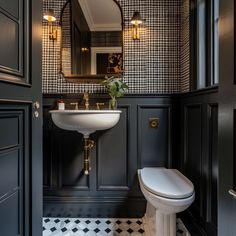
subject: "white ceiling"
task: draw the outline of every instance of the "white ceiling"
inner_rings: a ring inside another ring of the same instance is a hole
[[[122,21],[121,16],[121,12],[119,6],[113,1],[115,0],[78,0],[83,12],[88,24],[91,31],[121,31],[122,29],[121,25]]]

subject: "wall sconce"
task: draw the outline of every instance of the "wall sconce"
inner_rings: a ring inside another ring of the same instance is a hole
[[[139,12],[135,11],[137,12],[134,12],[134,14],[131,20],[131,24],[133,25],[132,34],[133,40],[139,40],[140,38],[140,26],[143,22],[143,21]]]
[[[56,20],[56,17],[55,17],[53,9],[49,9],[44,15],[43,18],[48,21],[49,37],[50,40],[56,40],[57,38],[57,29],[55,29],[54,25],[53,27],[53,22],[57,21]]]

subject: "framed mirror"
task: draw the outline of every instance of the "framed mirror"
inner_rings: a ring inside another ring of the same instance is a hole
[[[121,8],[115,0],[68,0],[62,9],[60,22],[61,24],[61,62],[60,66],[61,72],[66,80],[70,82],[83,83],[98,83],[104,79],[106,75],[111,76],[121,77],[123,70],[123,20]]]

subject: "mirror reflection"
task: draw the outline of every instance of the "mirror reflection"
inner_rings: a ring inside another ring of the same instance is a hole
[[[123,68],[123,56],[122,15],[119,5],[113,0],[68,0],[62,10],[61,17],[61,70],[66,79],[74,79],[79,82],[82,81],[77,79],[88,78],[103,78],[107,75],[121,75]]]

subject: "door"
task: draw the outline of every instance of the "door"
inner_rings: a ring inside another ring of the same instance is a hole
[[[234,0],[222,0],[220,3],[220,66],[219,107],[219,207],[218,228],[219,226],[218,235],[221,236],[231,236],[236,235],[236,161],[236,90],[235,63],[235,44],[234,31],[235,27],[234,4]],[[228,193],[230,189],[232,194],[235,194],[235,198]]]
[[[42,163],[41,150],[42,146],[41,101],[41,40],[42,36],[41,31],[42,0],[0,0],[0,236],[42,236],[42,230]]]

